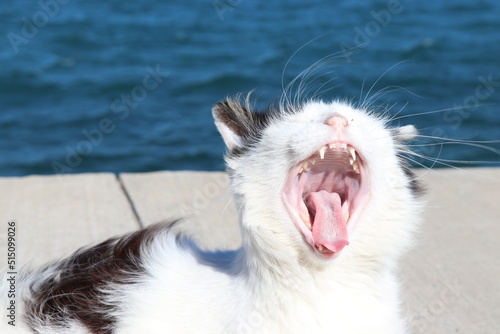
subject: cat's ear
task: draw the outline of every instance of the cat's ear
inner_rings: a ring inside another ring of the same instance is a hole
[[[400,142],[407,142],[412,140],[418,135],[418,131],[416,129],[413,125],[408,125],[400,127],[391,130],[393,134],[393,135],[396,140]]]
[[[227,99],[227,101],[219,102],[215,104],[212,110],[213,116],[218,130],[223,138],[226,145],[229,150],[238,147],[244,146],[246,139],[250,134],[252,130],[253,116],[253,112],[246,107],[242,106],[237,100]]]

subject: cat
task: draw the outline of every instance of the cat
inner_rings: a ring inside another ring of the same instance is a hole
[[[15,328],[6,322],[8,274],[3,274],[0,290],[0,333],[100,333],[108,334],[149,333],[370,333],[399,334],[407,331],[401,308],[395,271],[399,257],[411,244],[413,232],[418,228],[422,204],[422,187],[400,154],[406,143],[418,134],[412,125],[390,128],[385,117],[342,101],[309,100],[294,105],[271,107],[264,113],[254,111],[249,101],[236,97],[217,103],[213,108],[215,123],[227,146],[226,163],[242,232],[242,246],[239,250],[209,252],[201,250],[191,239],[173,230],[172,225],[182,224],[182,220],[153,226],[122,237],[114,238],[78,251],[69,257],[40,269],[22,271],[17,278],[17,322]]]

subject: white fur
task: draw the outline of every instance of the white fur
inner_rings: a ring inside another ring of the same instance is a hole
[[[364,111],[355,109],[344,103],[309,102],[303,106],[303,110],[273,121],[265,130],[259,143],[243,156],[227,159],[228,167],[233,170],[232,187],[241,220],[243,247],[236,254],[233,266],[225,271],[199,263],[189,243],[180,248],[172,235],[167,233],[157,236],[146,257],[147,275],[138,283],[125,288],[110,287],[111,294],[110,301],[119,303],[117,333],[126,334],[149,333],[335,333],[350,334],[373,333],[396,334],[405,333],[405,321],[401,318],[397,279],[394,272],[396,261],[400,255],[410,244],[411,234],[418,222],[420,203],[414,199],[409,188],[409,182],[398,163],[396,145],[384,121]],[[334,113],[342,114],[350,122],[346,130],[353,143],[365,159],[370,176],[371,196],[361,218],[350,237],[350,243],[335,260],[320,259],[304,240],[290,218],[280,196],[289,168],[308,157],[329,140],[330,130],[323,122]],[[241,145],[241,138],[236,138],[226,126],[224,136],[227,141],[238,139],[228,145]],[[0,333],[18,333],[4,326],[4,305],[2,305]],[[2,301],[6,293],[0,289]]]

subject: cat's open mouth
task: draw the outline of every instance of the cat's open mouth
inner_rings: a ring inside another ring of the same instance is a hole
[[[348,144],[336,142],[323,146],[312,156],[293,167],[290,171],[283,192],[283,200],[292,218],[308,243],[317,253],[329,258],[335,257],[349,242],[349,237],[368,199],[369,189],[368,175],[363,160],[354,147]]]

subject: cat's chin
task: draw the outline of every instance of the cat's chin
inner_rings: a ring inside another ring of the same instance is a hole
[[[313,251],[321,258],[328,259],[336,258],[345,246],[349,245],[349,238],[368,200],[370,189],[366,163],[353,146],[344,142],[331,142],[323,146],[311,156],[293,167],[289,172],[282,194],[283,201],[293,221],[305,240]]]

